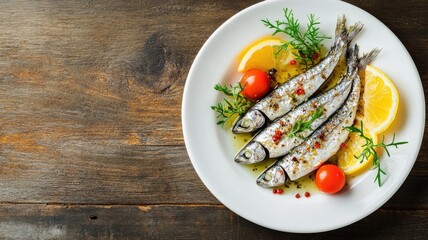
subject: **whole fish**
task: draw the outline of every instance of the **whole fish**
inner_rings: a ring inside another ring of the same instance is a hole
[[[244,115],[237,119],[232,129],[232,133],[244,133],[253,132],[261,128],[267,122],[272,121],[288,112],[293,108],[309,98],[325,81],[331,74],[350,41],[362,30],[362,23],[357,23],[347,29],[345,24],[346,20],[344,16],[338,18],[335,34],[335,41],[329,52],[325,58],[305,72],[294,77],[278,87],[265,97],[251,107]]]
[[[309,139],[291,151],[286,156],[275,163],[263,172],[257,179],[257,184],[264,187],[276,187],[284,184],[288,177],[292,181],[296,180],[308,174],[316,169],[336,153],[339,149],[341,144],[347,139],[349,132],[344,128],[353,125],[360,96],[361,88],[361,82],[358,74],[358,70],[365,67],[370,61],[378,55],[379,51],[377,48],[358,60],[358,47],[356,44],[355,48],[348,48],[348,58],[352,58],[348,65],[348,75],[351,81],[353,81],[351,93],[346,101],[335,114],[309,137]]]
[[[259,132],[241,149],[235,157],[235,162],[243,164],[251,164],[259,162],[267,158],[274,158],[286,155],[290,150],[303,142],[310,134],[330,117],[344,102],[348,96],[352,85],[352,81],[348,81],[345,75],[335,87],[300,105],[275,121]],[[310,123],[308,128],[298,133],[294,134],[292,129],[303,122]]]

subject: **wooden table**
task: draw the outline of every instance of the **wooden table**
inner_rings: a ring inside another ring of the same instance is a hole
[[[193,168],[186,152],[181,129],[181,100],[187,73],[196,54],[213,31],[227,19],[241,10],[257,2],[253,0],[235,1],[222,0],[189,1],[79,1],[17,0],[19,1],[0,1],[0,239],[206,239],[289,239],[357,238],[376,239],[424,239],[428,234],[428,149],[424,143],[411,174],[397,193],[381,208],[361,221],[341,229],[316,235],[289,234],[270,230],[251,223],[225,208],[203,185]],[[402,1],[376,1],[352,0],[348,2],[364,9],[381,20],[401,39],[413,58],[426,88],[428,79],[428,47],[427,21],[428,3],[424,0]]]

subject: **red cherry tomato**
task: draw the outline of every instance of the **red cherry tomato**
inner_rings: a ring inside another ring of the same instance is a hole
[[[325,193],[332,194],[333,194],[339,191],[344,187],[346,180],[344,172],[338,167],[335,165],[331,164],[328,164],[321,166],[318,170],[316,174],[316,184],[319,190]]]
[[[270,81],[268,76],[264,71],[257,69],[251,69],[246,72],[243,76],[240,81],[240,83],[243,88],[242,94],[247,98],[253,100],[258,100],[262,98],[267,95],[270,90]]]

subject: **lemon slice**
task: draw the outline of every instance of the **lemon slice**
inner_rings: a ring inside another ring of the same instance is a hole
[[[374,144],[378,144],[378,135],[387,129],[396,117],[399,101],[398,91],[389,77],[380,70],[370,65],[365,68],[365,77],[362,78],[363,92],[362,99],[360,100],[358,112],[362,115],[357,115],[355,127],[359,128],[361,120],[364,125],[364,135],[372,139]],[[337,152],[337,165],[348,175],[355,176],[365,171],[372,166],[372,157],[361,162],[357,157],[361,155],[364,150],[364,145],[367,141],[357,133],[351,132],[347,140],[341,149]]]
[[[348,137],[347,141],[341,145],[341,147],[337,154],[337,165],[343,170],[346,175],[354,176],[359,174],[369,169],[372,165],[372,156],[365,160],[361,162],[361,159],[358,159],[358,156],[360,156],[364,149],[364,144],[366,144],[366,140],[359,135],[359,133],[351,132]],[[376,134],[375,134],[369,129],[363,126],[364,134],[366,137],[371,138],[374,144],[378,144],[378,139]],[[360,128],[360,121],[362,120],[362,116],[356,117],[356,122],[355,127]]]
[[[238,69],[239,72],[245,72],[249,70],[254,68],[262,70],[267,71],[272,68],[276,68],[278,65],[290,62],[294,58],[292,52],[288,50],[287,51],[281,50],[276,57],[275,54],[281,46],[285,43],[285,41],[277,38],[269,37],[271,38],[263,38],[257,41],[248,47],[244,50],[242,56]]]
[[[378,134],[386,130],[392,123],[396,115],[399,103],[399,98],[398,91],[389,77],[380,70],[370,65],[366,67],[365,76],[363,79],[364,92],[362,98],[362,109],[359,109],[363,116],[365,127],[375,134]]]

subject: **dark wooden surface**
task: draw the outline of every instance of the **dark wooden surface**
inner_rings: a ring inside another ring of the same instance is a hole
[[[0,239],[285,239],[362,239],[424,239],[428,234],[428,149],[424,142],[414,168],[400,190],[381,208],[363,220],[341,229],[325,233],[300,235],[273,231],[256,225],[241,218],[226,208],[212,196],[197,176],[186,153],[181,128],[181,98],[188,71],[195,56],[210,34],[227,19],[241,10],[257,2],[253,0],[237,1],[220,0],[214,1],[153,1],[30,1],[0,1]],[[384,22],[401,40],[412,56],[419,71],[425,90],[428,84],[428,36],[426,27],[428,4],[426,0],[398,1],[375,1],[353,0],[349,2],[364,9]]]

